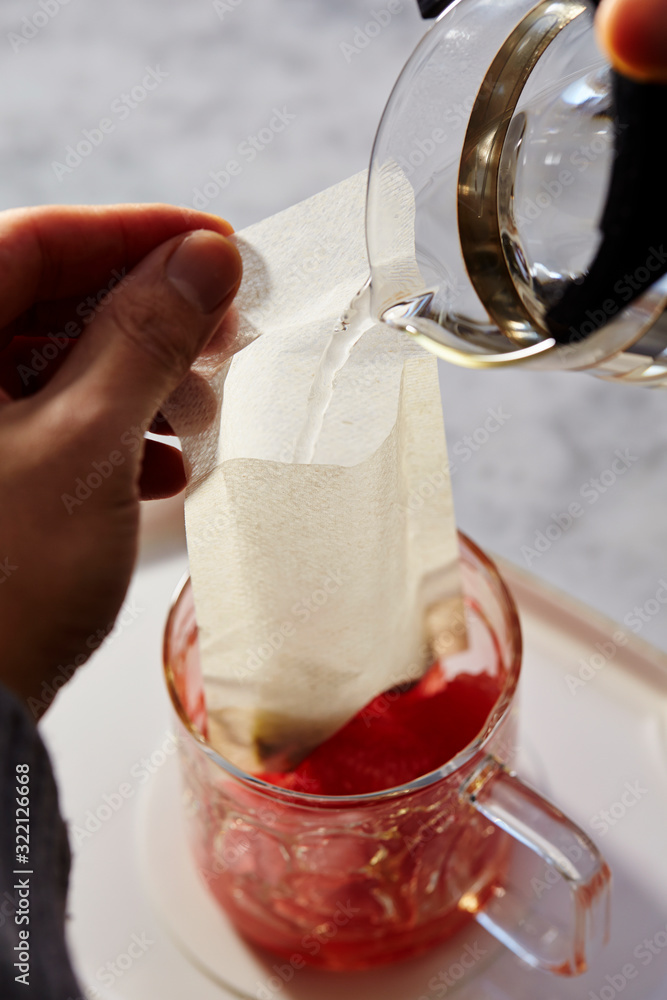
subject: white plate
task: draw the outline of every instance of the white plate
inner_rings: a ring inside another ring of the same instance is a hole
[[[503,570],[519,604],[525,641],[524,668],[521,689],[520,771],[593,836],[610,863],[614,878],[612,938],[606,950],[585,975],[574,980],[556,979],[527,969],[475,927],[472,938],[457,939],[440,952],[386,970],[343,977],[302,971],[273,994],[281,1000],[326,1000],[336,996],[410,1000],[456,995],[459,1000],[615,1000],[664,1000],[667,980],[667,657],[634,637],[624,646],[612,643],[617,626],[538,583],[535,579],[504,564]],[[41,726],[54,758],[75,857],[70,897],[69,939],[82,984],[91,995],[128,1000],[220,1000],[246,992],[252,997],[271,974],[272,960],[243,944],[209,902],[179,845],[178,819],[168,814],[174,799],[170,710],[161,677],[161,638],[170,596],[187,564],[179,528],[179,504],[157,507],[126,607],[125,622],[93,660],[61,694]],[[469,982],[428,991],[432,970],[447,972],[469,939],[490,947]],[[570,690],[579,670],[592,679]],[[221,979],[239,990],[224,989]]]
[[[213,981],[223,987],[222,996],[230,995],[247,1000],[274,1000],[282,998],[333,1000],[345,995],[346,1000],[366,1000],[374,996],[387,1000],[398,1000],[428,992],[426,985],[444,969],[453,968],[456,979],[450,978],[450,983],[460,985],[491,965],[502,951],[502,947],[475,923],[445,945],[415,959],[361,974],[333,974],[305,968],[296,972],[275,956],[245,944],[196,874],[180,818],[181,787],[178,765],[175,759],[162,769],[145,797],[140,823],[143,854],[140,862],[149,897],[171,937],[183,953]],[[457,961],[462,955],[467,956],[466,966]]]

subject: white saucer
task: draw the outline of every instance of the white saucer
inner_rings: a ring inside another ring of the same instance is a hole
[[[74,862],[69,904],[68,937],[85,995],[100,1000],[221,1000],[257,996],[257,984],[273,974],[274,959],[247,946],[234,933],[190,866],[188,851],[180,844],[174,757],[146,780],[143,762],[161,747],[173,726],[160,663],[161,640],[170,597],[187,564],[182,545],[170,527],[159,544],[146,548],[127,602],[133,614],[59,696],[41,727],[57,769],[62,810],[70,822]],[[532,971],[504,950],[489,952],[490,964],[478,963],[473,977],[456,988],[429,990],[429,980],[457,960],[460,938],[422,958],[355,976],[300,971],[272,1000],[402,1000],[545,1000],[606,1000],[630,964],[637,972],[619,992],[623,1000],[665,1000],[667,977],[667,946],[645,964],[644,940],[663,939],[667,921],[667,657],[634,637],[599,668],[599,646],[607,647],[618,626],[544,586],[532,576],[505,565],[502,570],[520,606],[525,652],[521,692],[519,771],[593,836],[609,861],[614,877],[611,942],[585,975],[575,980],[551,977]],[[126,970],[118,965],[134,935],[151,942],[147,951]],[[74,834],[90,813],[103,812],[106,818],[97,831],[81,839]],[[626,784],[639,782],[647,790],[631,808],[619,807]],[[116,801],[119,787],[129,787],[131,794],[111,816],[105,799]],[[590,679],[573,690],[567,679],[582,673]],[[472,933],[489,941],[473,924]]]
[[[418,988],[424,996],[450,996],[492,964],[502,951],[501,946],[480,927],[474,923],[446,943],[417,958],[361,973],[334,973],[305,968],[297,971],[288,968],[281,959],[246,943],[237,933],[197,873],[186,838],[180,810],[181,790],[177,759],[172,758],[146,790],[140,817],[141,865],[147,891],[156,913],[181,951],[214,982],[231,994],[244,1000],[272,1000],[276,997],[360,1000],[378,996],[386,1000],[404,1000]],[[428,984],[435,979],[441,992],[433,993]],[[465,964],[458,960],[463,956],[468,958]]]

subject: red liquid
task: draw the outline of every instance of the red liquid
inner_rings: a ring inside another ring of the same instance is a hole
[[[209,888],[240,930],[250,940],[286,960],[338,970],[362,969],[413,955],[451,936],[470,920],[472,910],[458,907],[462,895],[482,906],[505,868],[505,837],[459,796],[460,772],[425,787],[382,801],[369,800],[347,806],[292,804],[223,782],[217,793],[203,785],[196,799],[200,818],[196,826],[195,851]],[[448,680],[438,663],[416,685],[382,694],[291,772],[260,776],[285,789],[327,796],[364,794],[410,782],[450,761],[481,732],[503,688],[504,671],[474,674],[463,672]],[[188,783],[196,787],[194,774]]]
[[[260,775],[271,785],[262,790],[235,779],[202,754],[192,740],[184,740],[182,751],[188,816],[197,866],[209,889],[243,935],[297,969],[303,964],[338,970],[364,969],[417,954],[455,934],[503,881],[508,855],[508,838],[460,796],[461,784],[486,755],[513,738],[514,718],[505,712],[502,724],[480,750],[451,774],[398,795],[382,795],[382,790],[407,783],[445,765],[482,732],[505,686],[507,675],[498,641],[483,616],[471,605],[468,622],[469,650],[432,667],[417,684],[383,693],[289,773]],[[181,658],[173,657],[176,687],[181,701],[201,728],[205,724],[193,610],[188,641],[183,642]],[[355,802],[326,798],[376,792],[381,797]],[[305,792],[324,797],[319,801],[291,799],[290,792]]]
[[[461,673],[449,681],[436,663],[420,681],[405,690],[395,689],[379,696],[340,730],[317,748],[293,771],[286,773],[262,773],[259,777],[283,788],[312,794],[344,796],[375,792],[407,783],[438,768],[453,758],[479,734],[500,693],[498,675]]]

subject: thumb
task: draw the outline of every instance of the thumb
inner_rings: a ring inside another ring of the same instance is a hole
[[[169,394],[186,375],[192,363],[219,326],[239,287],[242,271],[240,255],[233,242],[213,231],[199,230],[166,242],[154,250],[121,282],[83,336],[77,348],[46,389],[49,395],[56,396],[66,392],[68,410],[89,412],[92,403],[108,422],[108,431],[118,430],[119,422],[147,424]]]
[[[667,5],[664,0],[602,0],[596,15],[595,25],[598,42],[614,67],[622,74],[639,81],[659,83],[667,83]]]

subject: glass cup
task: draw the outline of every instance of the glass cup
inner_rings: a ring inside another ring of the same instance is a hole
[[[476,738],[436,770],[406,784],[380,792],[343,797],[287,791],[237,769],[208,744],[194,605],[189,578],[178,589],[167,623],[164,644],[165,677],[177,719],[187,829],[198,869],[214,896],[244,937],[299,967],[305,964],[336,970],[362,969],[407,957],[440,943],[474,919],[533,967],[562,974],[579,974],[608,934],[609,868],[585,833],[508,769],[516,752],[515,694],[521,666],[521,632],[514,603],[496,568],[472,542],[461,536],[461,563],[469,638],[468,650],[441,660],[440,668],[447,674],[483,672],[497,683],[498,698]],[[559,879],[567,907],[556,919],[544,907],[558,895],[535,894],[524,871],[516,872],[515,856],[530,858],[550,885]]]

